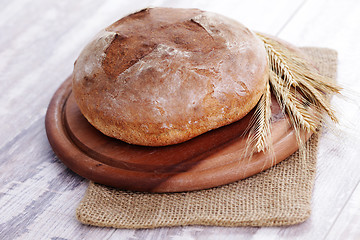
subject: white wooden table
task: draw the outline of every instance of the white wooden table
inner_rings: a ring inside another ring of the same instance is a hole
[[[208,239],[360,239],[360,106],[360,79],[359,75],[360,61],[360,1],[355,0],[331,1],[325,0],[229,1],[202,1],[190,0],[182,1],[160,0],[93,1],[1,0],[0,5],[0,239]],[[269,33],[301,46],[317,46],[335,48],[339,53],[338,82],[345,87],[344,98],[335,98],[333,102],[339,113],[340,123],[335,130],[326,130],[321,140],[318,158],[318,166],[312,205],[312,215],[305,223],[294,226],[264,228],[244,227],[235,228],[194,226],[188,227],[162,228],[150,230],[125,230],[93,227],[80,224],[75,218],[75,210],[85,191],[89,182],[70,171],[57,159],[47,141],[44,125],[44,116],[51,97],[60,84],[72,72],[73,64],[81,49],[93,35],[106,26],[131,12],[149,6],[194,7],[216,12],[236,19],[252,29]]]

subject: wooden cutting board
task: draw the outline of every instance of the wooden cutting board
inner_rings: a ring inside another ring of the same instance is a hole
[[[64,164],[78,174],[92,181],[121,189],[137,191],[158,192],[173,192],[197,190],[209,188],[240,180],[265,170],[285,159],[299,148],[293,131],[280,109],[276,101],[272,99],[272,124],[271,128],[273,141],[274,155],[261,153],[254,154],[250,160],[246,151],[246,136],[245,131],[248,127],[253,112],[251,112],[243,119],[227,126],[208,132],[184,143],[162,147],[148,147],[128,144],[122,141],[106,136],[89,124],[79,110],[72,93],[71,75],[60,87],[54,95],[49,105],[45,122],[48,139],[55,153]],[[307,140],[311,134],[303,134]]]

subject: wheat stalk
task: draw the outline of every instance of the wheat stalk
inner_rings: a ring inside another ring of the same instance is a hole
[[[300,56],[295,52],[290,50],[275,40],[259,33],[257,33],[258,37],[263,41],[265,48],[267,52],[269,61],[271,66],[275,73],[276,73],[284,79],[284,81],[290,85],[295,86],[300,82],[305,81],[311,82],[314,86],[325,93],[330,92],[339,93],[341,89],[330,79],[317,73],[313,69],[304,57]]]
[[[267,82],[265,91],[261,97],[258,103],[253,116],[254,124],[250,131],[252,136],[248,140],[248,146],[255,146],[255,151],[259,152],[261,151],[270,150],[272,146],[271,141],[270,121],[271,115],[271,97],[270,84],[271,83]]]
[[[287,88],[285,84],[284,84],[282,80],[274,71],[270,70],[270,82],[275,96],[279,104],[283,111],[287,113],[292,123],[292,125],[298,127],[299,129],[303,129],[309,132],[315,132],[320,121],[317,115],[312,114],[308,107],[302,103],[306,99],[302,99],[301,95],[296,93],[296,90],[293,88]]]
[[[321,120],[322,113],[326,113],[334,122],[338,122],[335,114],[328,100],[331,95],[340,93],[341,88],[335,84],[332,80],[315,72],[309,63],[304,58],[275,40],[264,35],[257,33],[258,37],[263,41],[267,54],[270,71],[269,80],[266,86],[266,90],[262,96],[258,104],[254,114],[255,120],[249,136],[249,143],[253,144],[255,151],[259,152],[271,149],[271,139],[270,124],[271,112],[270,108],[271,98],[270,86],[278,102],[283,111],[289,116],[290,122],[293,127],[300,146],[304,146],[300,135],[302,130],[309,132],[316,132]]]

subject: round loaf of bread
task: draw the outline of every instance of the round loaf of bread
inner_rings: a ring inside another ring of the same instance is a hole
[[[268,76],[268,68],[266,52],[262,42],[247,28],[235,21],[220,15],[195,9],[147,8],[120,19],[99,33],[83,50],[74,65],[73,80],[73,92],[77,103],[82,113],[90,123],[104,134],[132,144],[151,146],[162,146],[180,143],[213,129],[229,124],[242,118],[255,106],[263,93]]]

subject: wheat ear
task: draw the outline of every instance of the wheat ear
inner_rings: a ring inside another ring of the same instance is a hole
[[[331,95],[340,93],[341,88],[330,79],[317,73],[305,59],[294,51],[289,49],[280,43],[264,35],[257,33],[258,37],[263,41],[267,54],[270,71],[268,83],[266,85],[266,90],[262,96],[258,104],[254,114],[254,124],[250,132],[248,141],[254,148],[253,152],[265,151],[271,149],[271,136],[270,125],[271,111],[270,107],[271,99],[271,89],[283,111],[289,116],[290,122],[294,129],[296,137],[301,149],[304,144],[301,137],[301,131],[315,132],[320,124],[322,113],[326,113],[334,122],[338,122],[335,114],[328,100]]]
[[[270,121],[271,117],[271,97],[270,84],[271,83],[267,82],[265,91],[261,97],[258,103],[253,116],[253,122],[254,120],[253,126],[250,131],[249,143],[248,146],[255,146],[253,151],[262,152],[260,151],[270,150],[272,146],[271,141]]]
[[[290,50],[275,40],[272,39],[261,34],[257,34],[263,42],[267,52],[271,68],[279,77],[283,79],[287,88],[296,88],[296,91],[302,94],[304,98],[314,106],[319,112],[324,112],[330,116],[333,121],[337,122],[336,117],[328,100],[327,96],[340,93],[341,88],[334,83],[331,79],[316,73],[309,63],[303,57],[298,55],[295,51]]]
[[[293,126],[295,126],[299,129],[303,129],[309,132],[315,132],[320,122],[319,116],[313,114],[307,105],[303,103],[306,100],[301,97],[301,95],[296,92],[294,88],[287,88],[283,81],[274,71],[270,70],[270,82],[275,96],[277,100],[280,104],[279,104],[283,111],[286,112],[290,119]]]

